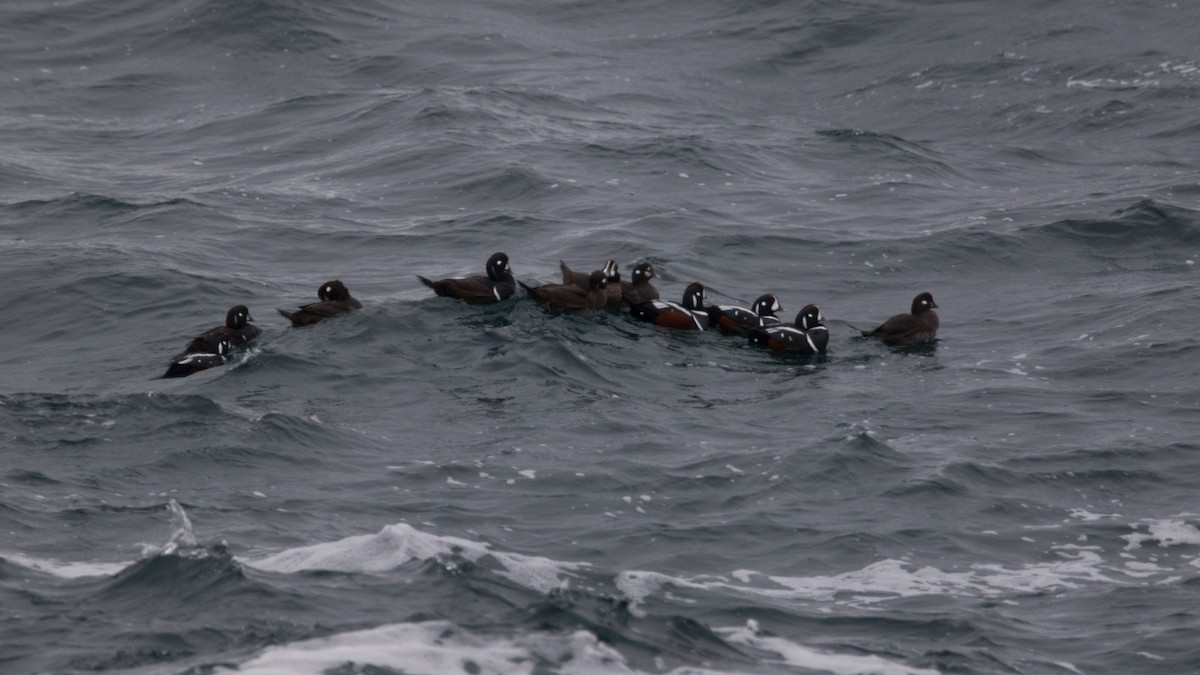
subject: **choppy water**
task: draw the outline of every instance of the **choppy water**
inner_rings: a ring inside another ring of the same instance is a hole
[[[1200,671],[1197,327],[1200,208],[1198,9],[1189,3],[987,2],[400,2],[11,0],[0,5],[0,337],[0,671],[16,673],[1176,673]],[[671,334],[620,315],[548,315],[526,298],[482,309],[431,296],[415,277],[476,273],[492,251],[507,250],[520,280],[555,282],[560,258],[581,269],[651,260],[665,297],[699,279],[717,303],[747,303],[765,290],[779,293],[789,319],[806,302],[820,305],[833,335],[823,358],[780,358],[718,334]],[[243,302],[264,334],[229,365],[179,380],[155,380],[182,345]],[[925,349],[893,350],[852,336],[898,311],[927,289],[942,307],[940,340]],[[365,309],[309,329],[291,329],[273,309],[313,301],[318,284],[342,278]]]

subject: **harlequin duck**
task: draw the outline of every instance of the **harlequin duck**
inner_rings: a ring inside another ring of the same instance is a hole
[[[635,318],[652,323],[659,326],[681,330],[703,330],[716,326],[721,314],[719,307],[704,305],[705,294],[703,285],[694,281],[685,290],[681,304],[657,300],[629,305]]]
[[[509,265],[508,256],[502,252],[497,252],[490,257],[486,263],[486,276],[476,275],[460,278],[450,278],[438,280],[431,280],[418,275],[421,282],[432,289],[439,296],[456,298],[471,304],[491,304],[500,302],[514,295],[516,284]]]
[[[938,306],[930,293],[925,292],[918,295],[913,299],[910,314],[900,314],[893,316],[874,330],[861,332],[864,337],[878,337],[888,344],[894,346],[911,345],[933,339],[936,335],[939,325],[938,314],[932,310]]]
[[[606,308],[607,302],[607,279],[603,271],[594,271],[589,275],[588,286],[586,290],[575,284],[548,284],[536,287],[530,287],[523,282],[519,282],[529,296],[550,310],[563,310],[581,312],[590,312]]]
[[[635,266],[631,274],[631,282],[620,282],[622,299],[626,304],[633,305],[659,300],[659,294],[657,290],[649,281],[656,276],[653,266],[646,261]]]
[[[220,337],[227,337],[231,346],[240,346],[255,338],[259,333],[259,328],[250,324],[253,320],[246,305],[238,305],[229,309],[224,326],[215,327],[201,334],[188,343],[180,356],[190,353],[200,353],[210,351],[212,344]]]
[[[602,269],[607,283],[605,308],[612,310],[619,310],[622,305],[621,280],[617,261],[609,260]],[[573,271],[560,259],[560,269],[562,273],[563,284],[573,284],[585,289],[590,287],[589,274]]]
[[[744,336],[750,329],[782,324],[781,320],[776,316],[776,312],[783,310],[777,298],[773,293],[768,293],[757,298],[749,309],[737,306],[717,306],[721,311],[718,322],[718,327],[723,333]]]
[[[319,302],[302,306],[296,310],[290,312],[282,309],[278,309],[279,313],[290,320],[294,326],[305,326],[317,323],[327,318],[361,309],[362,305],[357,299],[353,298],[344,284],[339,280],[331,280],[322,285],[318,290]]]
[[[829,336],[827,327],[823,324],[823,317],[818,307],[811,304],[806,306],[799,312],[793,325],[782,324],[751,329],[747,332],[751,343],[760,345],[776,351],[810,354],[825,352],[828,342]]]
[[[224,364],[227,360],[227,356],[230,350],[230,337],[222,335],[217,337],[213,342],[207,345],[211,351],[185,353],[178,356],[170,363],[162,378],[169,378],[184,377],[203,370]]]

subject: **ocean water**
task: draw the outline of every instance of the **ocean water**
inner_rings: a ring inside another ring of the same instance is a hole
[[[0,415],[0,673],[873,673],[1200,673],[1200,341],[1198,337],[1200,8],[1190,2],[982,1],[721,2],[165,0],[8,0],[0,5]],[[416,279],[479,273],[488,254],[503,250],[526,283],[557,282],[559,259],[580,270],[652,261],[665,298],[700,280],[715,303],[742,304],[775,291],[789,320],[805,303],[819,304],[832,334],[827,354],[782,358],[721,334],[674,334],[620,314],[550,315],[524,296],[484,308],[435,297]],[[227,365],[177,380],[157,379],[172,356],[236,304],[248,304],[263,335]],[[936,343],[900,350],[854,336],[898,312],[921,290],[934,293],[942,322]],[[342,279],[365,308],[307,329],[292,329],[274,309],[310,302],[325,280]]]

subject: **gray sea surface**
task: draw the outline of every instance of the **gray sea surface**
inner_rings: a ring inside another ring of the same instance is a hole
[[[1200,672],[1200,323],[1200,122],[1200,6],[1187,2],[986,1],[720,2],[172,0],[7,0],[0,4],[0,659],[0,673],[670,673],[1075,674]],[[745,306],[764,291],[778,294],[787,321],[809,302],[820,307],[832,337],[823,356],[782,356],[721,333],[670,331],[620,313],[551,314],[524,295],[487,307],[436,297],[416,279],[479,274],[492,252],[507,252],[517,279],[533,285],[558,281],[560,259],[579,271],[652,262],[664,300],[699,280],[713,303]],[[248,305],[262,334],[223,365],[180,379],[158,379],[174,355],[238,304]],[[900,349],[857,336],[931,291],[942,322],[936,342]],[[364,307],[308,328],[293,328],[276,311],[315,301],[318,286],[340,278]]]

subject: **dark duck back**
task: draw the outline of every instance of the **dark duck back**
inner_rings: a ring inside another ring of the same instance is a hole
[[[227,338],[231,347],[242,346],[259,335],[259,329],[250,323],[253,319],[246,305],[238,305],[231,308],[227,314],[225,325],[212,328],[190,341],[181,354],[210,352],[213,344],[220,338]]]
[[[636,318],[664,327],[680,330],[706,330],[716,325],[719,320],[720,309],[714,306],[704,306],[705,294],[703,285],[694,281],[685,290],[681,303],[677,303],[655,300],[630,305],[631,314]]]
[[[439,296],[455,298],[471,304],[494,304],[510,298],[515,292],[516,284],[510,268],[508,256],[502,252],[497,252],[490,257],[486,263],[486,276],[475,275],[461,278],[449,278],[437,280],[431,280],[418,275],[419,280],[434,291]]]
[[[930,293],[924,291],[913,299],[911,313],[894,315],[872,331],[861,331],[863,336],[880,338],[887,344],[897,346],[917,344],[935,338],[939,325],[939,318],[934,309],[938,307]]]
[[[605,308],[612,310],[619,310],[622,305],[621,279],[617,261],[609,260],[602,269],[607,283]],[[581,272],[572,271],[564,262],[560,260],[560,270],[562,274],[562,283],[575,285],[585,289],[590,289],[590,274]]]
[[[651,284],[651,280],[656,276],[653,266],[646,261],[635,266],[631,274],[631,281],[620,283],[622,299],[626,304],[635,305],[659,300],[660,296],[656,288]]]
[[[531,287],[523,283],[519,282],[529,296],[550,310],[560,310],[580,312],[590,312],[606,308],[607,302],[607,279],[604,271],[594,271],[589,275],[587,288],[583,288],[573,283],[555,284],[548,284],[536,287]]]
[[[279,313],[290,320],[294,326],[305,326],[314,324],[331,317],[361,309],[362,305],[357,299],[353,298],[345,285],[339,280],[332,280],[323,284],[318,290],[319,302],[304,305],[293,311],[278,309]]]
[[[230,341],[228,337],[220,336],[210,344],[211,351],[187,353],[181,354],[172,360],[162,378],[173,378],[182,377],[226,363],[230,348]]]
[[[735,335],[746,335],[749,330],[766,326],[782,324],[776,313],[783,310],[775,294],[767,293],[756,299],[750,308],[735,306],[718,306],[721,312],[718,322],[718,327],[723,333]]]
[[[806,354],[824,353],[827,347],[829,336],[828,330],[823,323],[823,317],[818,307],[810,304],[804,307],[798,314],[793,325],[779,324],[750,329],[747,334],[750,342],[776,351]]]

